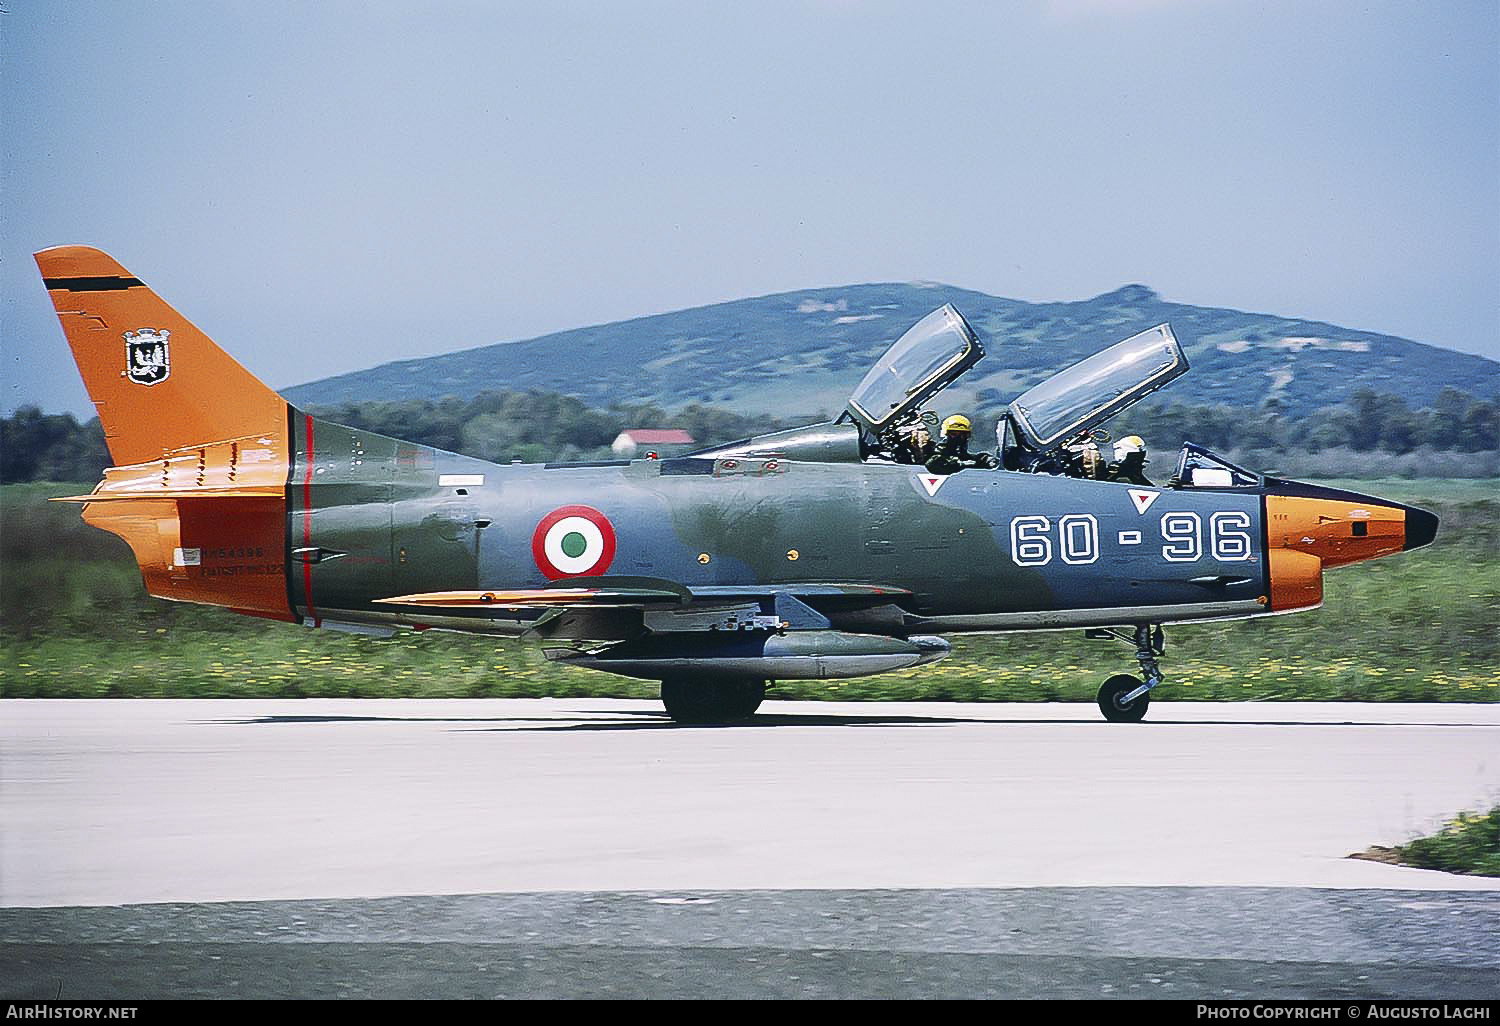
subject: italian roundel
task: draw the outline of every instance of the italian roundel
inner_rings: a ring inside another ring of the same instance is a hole
[[[581,505],[569,505],[554,510],[540,521],[533,534],[532,546],[535,562],[545,577],[554,580],[571,577],[604,575],[611,565],[616,551],[616,536],[613,526],[605,515],[590,507]]]

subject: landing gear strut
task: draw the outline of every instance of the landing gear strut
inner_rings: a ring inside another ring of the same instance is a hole
[[[1109,629],[1097,633],[1091,632],[1091,636],[1111,636],[1127,641],[1135,646],[1135,656],[1145,681],[1127,674],[1115,675],[1106,680],[1098,692],[1097,701],[1102,714],[1111,722],[1138,722],[1144,717],[1150,702],[1150,691],[1163,681],[1156,657],[1164,654],[1165,645],[1163,629],[1159,626],[1142,624],[1135,627],[1133,635],[1129,637],[1120,631]]]
[[[663,680],[661,684],[661,696],[668,715],[679,723],[704,724],[727,723],[750,719],[765,697],[766,682],[757,680],[696,680],[689,678],[676,677]]]

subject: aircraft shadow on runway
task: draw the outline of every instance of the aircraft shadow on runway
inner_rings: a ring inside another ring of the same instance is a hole
[[[279,725],[325,723],[412,723],[495,724],[488,729],[498,731],[536,731],[750,729],[799,726],[909,726],[994,723],[1007,722],[979,718],[899,715],[856,716],[827,714],[761,714],[745,721],[722,724],[678,724],[659,712],[624,710],[581,710],[575,715],[492,717],[305,715],[280,715],[204,721],[224,725]],[[1065,720],[1044,721],[1028,720],[1015,722],[1074,722]]]
[[[987,724],[997,726],[1024,726],[1091,725],[1101,729],[1125,729],[1127,725],[1113,725],[1101,720],[1050,718],[986,718],[951,716],[762,713],[744,721],[721,724],[678,724],[655,710],[580,710],[572,715],[468,717],[428,716],[280,715],[205,721],[225,725],[276,725],[346,723],[417,723],[490,724],[494,726],[466,728],[506,732],[574,732],[640,730],[736,730],[790,727],[939,726],[961,724]],[[1481,727],[1493,725],[1431,722],[1403,723],[1360,721],[1312,721],[1267,718],[1252,720],[1186,720],[1152,719],[1133,726],[1139,729],[1162,727],[1239,726],[1250,727]]]

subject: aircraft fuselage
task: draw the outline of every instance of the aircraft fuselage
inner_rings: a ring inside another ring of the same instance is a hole
[[[908,633],[1034,629],[1254,616],[1317,605],[1322,567],[1406,548],[1406,508],[1368,497],[1299,485],[1298,497],[1251,489],[1156,488],[974,468],[941,478],[920,468],[882,463],[808,463],[761,457],[687,458],[588,465],[497,465],[303,417],[294,427],[287,509],[288,603],[296,615],[312,620],[411,624],[413,616],[374,604],[386,596],[433,592],[540,588],[576,577],[658,578],[679,583],[705,599],[718,592],[841,581],[899,590]],[[465,629],[524,633],[534,614],[518,609],[515,616],[465,617]],[[423,616],[423,625],[453,626],[441,616]],[[823,610],[839,625],[839,602]],[[862,611],[844,617],[852,626],[869,614]]]

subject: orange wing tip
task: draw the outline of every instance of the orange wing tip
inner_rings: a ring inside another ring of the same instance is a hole
[[[426,607],[455,608],[522,605],[554,605],[585,600],[599,593],[594,589],[537,589],[517,591],[456,591],[413,594],[373,600],[377,603]]]

